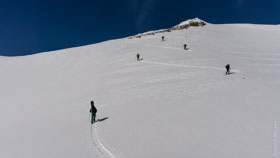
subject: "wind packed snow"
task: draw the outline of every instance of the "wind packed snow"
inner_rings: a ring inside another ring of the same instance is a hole
[[[146,36],[140,39],[120,39],[87,46],[20,57],[0,57],[0,158],[6,158],[137,158],[268,158],[279,157],[279,147],[280,106],[279,102],[280,82],[280,26],[240,24],[215,25],[208,24],[203,27],[190,27],[189,29],[157,34],[153,36]],[[97,115],[98,122],[92,125],[89,121],[90,100],[94,100],[98,110]],[[233,74],[225,76],[225,64],[230,64]],[[138,52],[143,61],[135,61]],[[188,51],[183,49],[183,44],[187,44]],[[166,41],[161,42],[161,36],[165,36]]]

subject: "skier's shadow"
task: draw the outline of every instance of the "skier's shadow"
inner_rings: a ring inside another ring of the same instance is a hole
[[[229,72],[229,73],[225,75],[231,75],[237,73],[235,72]]]
[[[106,120],[110,117],[105,117],[101,119],[99,119],[95,122],[101,122]]]

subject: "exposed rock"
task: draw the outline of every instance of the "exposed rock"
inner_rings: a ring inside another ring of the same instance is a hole
[[[182,22],[179,24],[168,29],[159,30],[155,31],[151,31],[144,33],[139,34],[132,36],[128,37],[128,39],[139,38],[143,37],[141,36],[146,36],[158,34],[159,33],[170,32],[174,30],[179,30],[188,29],[190,27],[200,27],[200,26],[202,27],[206,25],[207,23],[204,21],[199,19],[199,18],[196,18],[192,19]]]

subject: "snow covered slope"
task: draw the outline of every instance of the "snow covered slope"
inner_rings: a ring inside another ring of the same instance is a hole
[[[279,157],[279,144],[280,108],[279,104],[280,72],[280,26],[240,24],[216,25],[208,24],[203,27],[192,27],[188,29],[169,32],[144,37],[140,39],[120,39],[87,46],[21,57],[0,57],[0,141],[0,158],[90,158],[94,157],[117,158],[168,158],[172,157],[213,158],[260,158]],[[89,120],[90,100],[94,100],[98,111],[98,122],[91,126]],[[234,74],[225,76],[225,64],[231,64]],[[144,60],[137,62],[135,57],[138,52]],[[166,36],[166,41],[161,42],[161,35]],[[188,50],[182,50],[185,42],[188,46]]]

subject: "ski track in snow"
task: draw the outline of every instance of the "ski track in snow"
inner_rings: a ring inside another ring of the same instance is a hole
[[[182,39],[186,40],[186,38],[184,37],[179,37],[171,36],[167,38],[179,39]]]
[[[164,63],[151,61],[140,61],[143,62],[153,64],[161,65],[170,66],[180,67],[193,68],[198,68],[209,69],[213,69],[223,71],[225,71],[225,69],[216,67],[200,66],[183,65],[175,64]],[[234,70],[231,72],[239,72],[235,70]]]
[[[97,129],[95,124],[93,124],[92,126],[91,124],[90,132],[93,145],[95,146],[97,150],[103,158],[117,158],[112,152],[103,145],[98,137]]]
[[[164,46],[158,46],[145,44],[144,46],[148,47],[161,48],[173,49],[178,50],[185,51],[187,50],[182,49],[184,48],[179,48]],[[189,49],[186,51],[193,51]]]
[[[155,97],[153,98],[161,100],[165,98],[168,99],[175,98],[179,98],[183,97],[187,95],[190,96],[195,96],[202,93],[215,89],[224,87],[231,84],[229,82],[235,82],[241,79],[239,77],[235,77],[230,80],[224,80],[223,77],[225,77],[224,73],[206,78],[202,78],[193,80],[189,80],[191,76],[196,74],[191,74],[179,73],[181,74],[164,75],[156,76],[158,77],[143,82],[143,83],[128,87],[115,91],[117,98],[121,98],[127,95],[127,93],[132,94],[133,89],[138,88],[137,93],[134,93],[134,97],[140,98],[148,92]],[[196,66],[184,65],[164,63],[160,62],[148,61],[140,61],[146,63],[166,66],[170,66],[186,68],[196,68],[216,70],[225,72],[225,69],[217,67],[201,66]],[[168,81],[173,79],[177,79],[181,84],[175,85],[171,88],[165,87],[158,88],[158,86],[151,86],[155,84],[168,83]],[[234,73],[238,72],[237,70],[233,70]],[[137,87],[142,87],[142,90],[141,90]]]

